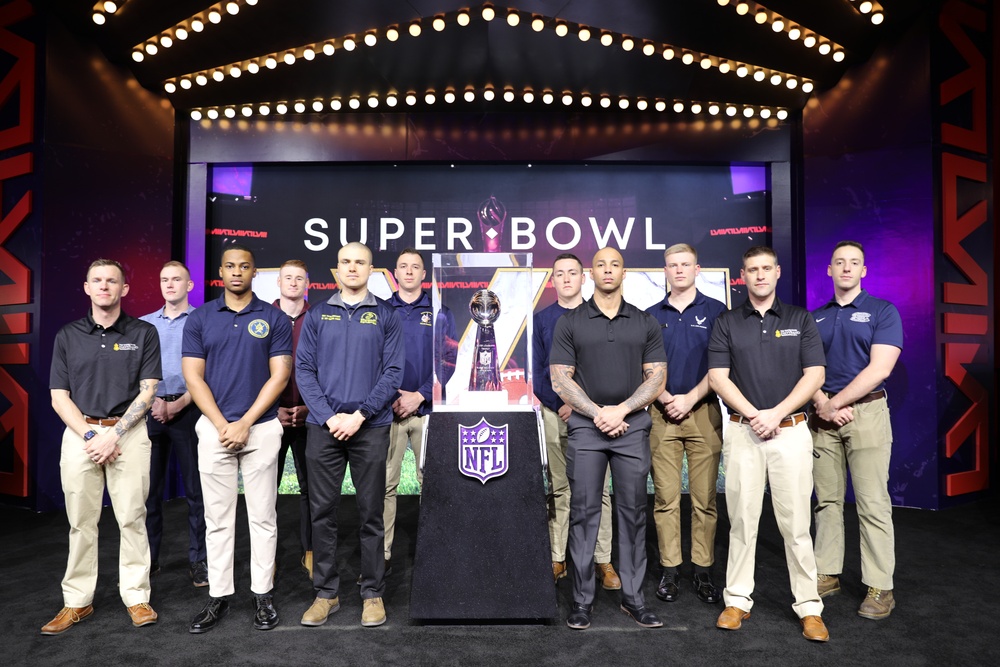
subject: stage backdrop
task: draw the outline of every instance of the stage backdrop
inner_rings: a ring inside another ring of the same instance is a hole
[[[279,165],[216,165],[210,170],[206,233],[206,300],[220,295],[219,260],[224,247],[236,242],[254,249],[260,273],[253,287],[260,298],[277,299],[276,270],[285,259],[303,259],[310,267],[310,302],[328,299],[335,288],[336,251],[346,242],[361,241],[373,249],[375,269],[369,288],[376,294],[387,299],[395,288],[392,272],[398,252],[410,246],[422,252],[428,265],[426,287],[430,287],[432,253],[467,252],[531,252],[534,268],[547,271],[558,254],[569,252],[578,256],[588,268],[594,252],[608,245],[622,250],[628,272],[624,290],[626,299],[643,309],[664,298],[663,250],[680,241],[696,246],[704,272],[699,287],[728,305],[742,302],[746,292],[739,279],[740,256],[751,245],[771,243],[770,178],[765,165],[662,166],[638,165],[362,165],[284,164]],[[409,452],[400,493],[417,492]],[[556,299],[547,281],[534,306],[542,309]],[[456,311],[457,331],[466,331],[469,313]],[[289,462],[283,490],[295,491],[294,476]]]

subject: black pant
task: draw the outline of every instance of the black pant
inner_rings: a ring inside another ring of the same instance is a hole
[[[169,471],[170,454],[172,450],[179,466],[188,504],[189,542],[189,562],[206,560],[204,504],[198,467],[197,438],[194,427],[201,415],[197,407],[192,403],[167,424],[162,424],[147,414],[146,425],[151,445],[150,474],[150,486],[146,504],[146,528],[149,542],[151,561],[158,561],[163,531],[163,519],[162,508],[165,480]]]
[[[305,427],[284,427],[278,459],[278,465],[277,482],[280,486],[288,450],[291,449],[298,483],[300,491],[300,544],[303,552],[312,551],[312,524],[309,498],[306,453],[307,431]]]
[[[361,557],[361,595],[363,599],[384,596],[384,534],[383,513],[389,426],[363,427],[347,441],[336,440],[325,426],[307,424],[307,445],[306,452],[313,531],[314,559],[313,579],[317,597],[331,599],[339,596],[339,576],[336,565],[337,545],[337,513],[346,466],[350,465],[359,512]]]
[[[647,495],[646,482],[650,467],[649,432],[652,420],[647,412],[640,410],[628,416],[629,429],[618,438],[610,438],[599,430],[591,420],[574,412],[568,422],[567,474],[571,491],[568,549],[573,565],[572,578],[574,603],[592,604],[596,593],[596,587],[593,559],[598,533],[606,471],[610,463],[614,493],[620,578],[622,582],[622,600],[634,606],[644,606],[642,588],[646,567],[646,527]]]

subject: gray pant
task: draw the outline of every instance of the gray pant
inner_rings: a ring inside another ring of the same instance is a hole
[[[611,438],[600,432],[591,420],[574,412],[568,421],[567,473],[571,491],[569,554],[574,564],[572,575],[574,603],[592,604],[596,591],[596,581],[592,561],[598,534],[605,475],[609,463],[614,485],[619,563],[623,602],[637,606],[644,606],[642,588],[646,567],[646,525],[647,497],[646,482],[650,467],[649,433],[652,420],[646,411],[638,411],[626,417],[630,427],[621,437]]]

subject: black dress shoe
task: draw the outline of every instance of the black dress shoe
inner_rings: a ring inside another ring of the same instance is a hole
[[[699,599],[703,602],[711,604],[717,603],[723,598],[717,587],[713,584],[710,574],[706,572],[704,573],[696,573],[693,578],[693,585],[697,594]]]
[[[206,632],[213,629],[218,623],[220,619],[228,613],[229,609],[228,599],[224,598],[211,598],[205,606],[194,618],[189,628],[189,632],[193,634],[198,634]]]
[[[656,595],[660,600],[668,602],[673,602],[677,600],[679,593],[679,573],[664,571],[662,575],[656,591]]]
[[[190,574],[194,587],[204,587],[209,585],[207,563],[205,560],[190,563]]]
[[[573,603],[570,613],[567,619],[567,626],[573,629],[581,630],[589,628],[591,623],[591,619],[592,605]]]
[[[254,594],[253,599],[255,610],[255,614],[253,624],[255,629],[262,630],[268,630],[272,629],[278,625],[279,621],[278,615],[273,605],[273,599],[271,594]]]
[[[629,616],[639,625],[646,628],[659,628],[663,626],[662,622],[655,613],[645,606],[638,607],[622,602],[621,609],[625,614]]]

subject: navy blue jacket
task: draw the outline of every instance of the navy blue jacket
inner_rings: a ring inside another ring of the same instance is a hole
[[[433,353],[434,323],[431,299],[426,291],[422,291],[420,297],[412,303],[406,303],[396,291],[388,301],[395,309],[401,325],[405,342],[405,358],[402,381],[399,388],[406,391],[418,391],[424,399],[416,414],[422,416],[428,414],[431,410],[433,394]],[[399,397],[398,392],[393,395],[392,401]]]

